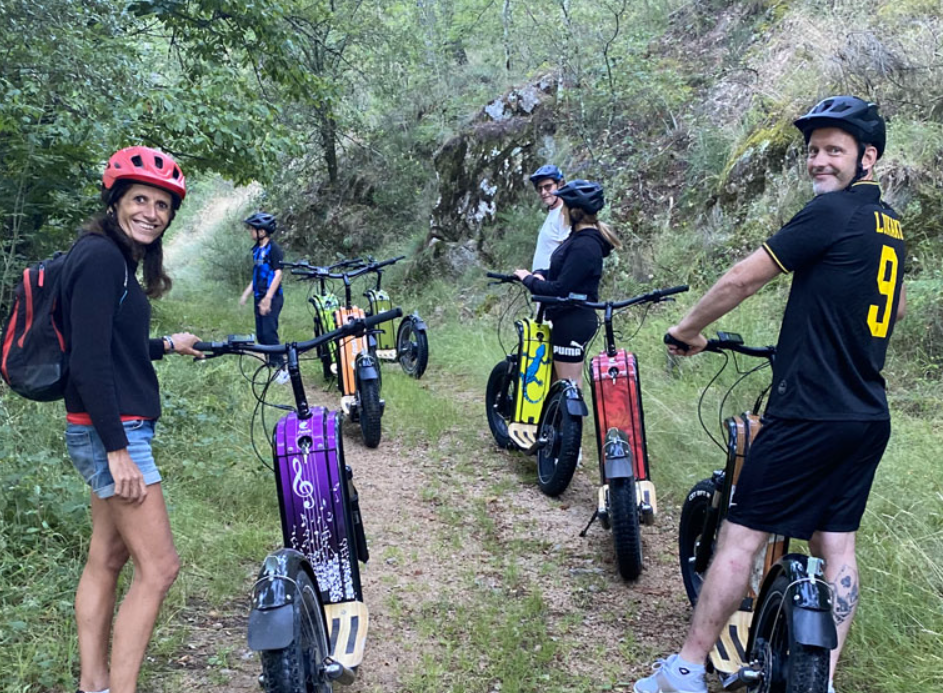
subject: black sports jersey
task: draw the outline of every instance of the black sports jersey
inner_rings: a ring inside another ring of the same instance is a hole
[[[826,420],[876,420],[889,418],[882,371],[889,339],[893,331],[900,295],[906,249],[897,213],[881,200],[880,188],[874,181],[861,181],[844,190],[818,195],[763,246],[782,271],[795,273],[779,337],[768,413],[784,418]]]

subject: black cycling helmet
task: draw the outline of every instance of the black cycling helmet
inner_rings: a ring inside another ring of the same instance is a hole
[[[564,177],[562,171],[557,166],[550,164],[539,167],[529,178],[529,180],[536,185],[537,181],[544,178],[549,178],[556,182],[562,181]]]
[[[834,96],[822,100],[807,113],[793,122],[803,134],[807,146],[814,129],[832,127],[841,129],[852,135],[862,145],[872,145],[876,148],[878,159],[883,155],[886,142],[886,131],[884,119],[878,114],[877,105],[852,96]]]
[[[578,208],[590,215],[594,215],[605,206],[603,187],[598,183],[581,179],[577,179],[570,182],[554,192],[569,208]]]
[[[256,229],[264,230],[270,235],[276,231],[277,224],[275,216],[271,214],[259,211],[253,214],[244,220],[244,223]]]

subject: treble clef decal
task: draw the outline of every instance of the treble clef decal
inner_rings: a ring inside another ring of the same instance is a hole
[[[303,467],[299,458],[295,457],[292,461],[294,476],[292,487],[294,494],[303,499],[303,505],[305,509],[309,509],[313,507],[314,503],[312,497],[314,490],[314,485],[302,477]]]

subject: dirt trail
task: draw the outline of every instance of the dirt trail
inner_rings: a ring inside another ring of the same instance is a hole
[[[464,598],[456,584],[459,576],[473,574],[477,583],[499,587],[503,577],[494,571],[494,552],[529,546],[518,583],[537,586],[549,611],[550,627],[568,642],[568,657],[554,665],[576,675],[590,676],[604,668],[606,686],[572,690],[631,690],[631,682],[648,672],[652,660],[679,647],[688,614],[676,558],[677,509],[662,501],[654,527],[643,527],[645,570],[637,583],[627,584],[616,575],[611,535],[595,524],[585,539],[578,536],[592,513],[599,481],[590,429],[585,437],[586,464],[577,473],[569,489],[558,499],[543,497],[533,480],[533,459],[498,450],[491,439],[480,401],[485,385],[436,371],[434,353],[428,373],[417,386],[454,392],[473,440],[468,431],[449,433],[434,444],[409,445],[397,438],[384,418],[384,438],[378,450],[364,448],[357,425],[345,423],[345,454],[354,470],[372,557],[363,572],[364,597],[370,611],[370,632],[358,682],[346,689],[352,693],[381,693],[410,690],[405,681],[417,675],[424,655],[435,655],[443,645],[435,634],[425,634],[414,624],[425,604]],[[198,690],[210,693],[258,690],[259,658],[246,647],[247,597],[219,613],[192,604],[185,615],[190,631],[187,643],[170,665],[175,690]],[[469,514],[484,508],[491,528],[487,536],[474,529],[449,545],[440,509],[453,507]],[[316,386],[308,391],[312,404],[338,408],[338,394]],[[210,206],[204,214],[204,224],[236,203],[233,197]],[[452,471],[461,463],[473,471],[464,475]],[[500,691],[501,684],[481,689],[481,693]],[[218,652],[229,653],[221,666]],[[155,682],[156,691],[171,692]],[[174,246],[168,254],[183,252]]]

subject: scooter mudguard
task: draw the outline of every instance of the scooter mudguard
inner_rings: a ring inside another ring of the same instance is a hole
[[[376,341],[376,348],[384,351],[396,348],[394,322],[391,320],[374,326],[377,331],[375,335]],[[386,291],[382,290],[371,289],[365,293],[369,303],[370,314],[375,315],[392,309],[392,303]]]
[[[633,474],[640,482],[649,479],[650,474],[637,357],[631,353],[620,348],[612,357],[605,350],[593,359],[591,365],[592,376],[591,381],[592,393],[596,414],[596,427],[598,451],[602,460],[610,429],[615,428],[625,432],[632,450]]]
[[[417,312],[414,313],[405,319],[411,320],[416,331],[420,331],[427,332],[427,325]]]
[[[294,411],[278,422],[275,433],[275,468],[284,544],[303,555],[311,569],[323,604],[362,599],[354,523],[351,515],[348,482],[344,460],[339,413],[312,406],[309,419],[300,419]]]
[[[306,569],[304,555],[294,549],[282,549],[267,556],[259,573],[252,597],[253,608],[250,614],[248,629],[248,645],[253,651],[274,650],[281,649],[289,646],[294,639],[294,617],[292,602],[297,599],[296,581],[299,574]]]
[[[824,578],[824,561],[801,554],[788,554],[781,559],[765,577],[757,604],[762,603],[774,580],[783,573],[787,575],[791,587],[783,605],[791,622],[791,630],[797,642],[803,645],[834,649],[837,645],[837,634],[832,611],[830,589]],[[749,651],[753,648],[754,634],[751,630]]]
[[[614,427],[608,430],[605,441],[604,466],[606,480],[620,478],[633,478],[634,470],[631,444],[626,433]]]
[[[358,381],[376,380],[380,380],[380,374],[379,365],[376,359],[368,353],[362,352],[356,357],[356,368]]]
[[[342,395],[347,396],[355,395],[356,389],[356,375],[355,371],[357,356],[362,352],[368,352],[366,335],[358,337],[354,336],[347,337],[339,341],[338,348],[338,384]],[[337,327],[345,325],[352,320],[365,318],[365,312],[359,308],[339,308],[334,315],[335,323]]]
[[[573,416],[586,417],[589,413],[580,391],[575,382],[566,379],[557,381],[551,387],[547,397],[554,397],[560,390],[564,391],[565,400],[568,413]]]
[[[550,326],[526,318],[515,323],[518,331],[520,360],[519,365],[517,394],[513,422],[535,426],[539,423],[545,400],[550,389],[552,378],[552,347],[550,341]]]

